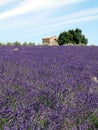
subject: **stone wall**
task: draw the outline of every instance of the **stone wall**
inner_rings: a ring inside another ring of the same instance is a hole
[[[56,42],[57,38],[56,36],[51,36],[53,37],[47,37],[42,39],[42,44],[45,45],[58,45],[58,44],[57,40]]]

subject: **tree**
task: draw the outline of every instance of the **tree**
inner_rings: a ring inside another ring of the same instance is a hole
[[[15,46],[20,46],[21,44],[21,43],[17,41],[12,44]]]
[[[29,43],[25,42],[24,41],[23,46],[27,46],[28,44]]]
[[[3,45],[0,41],[0,46],[2,46]]]
[[[59,45],[65,45],[63,44],[67,45],[65,44],[71,44],[69,43],[76,45],[82,44],[85,45],[87,44],[88,40],[89,39],[85,38],[85,35],[83,35],[81,30],[77,28],[74,30],[73,29],[68,31],[68,32],[65,31],[61,33],[60,34],[58,38],[58,40],[57,40]]]
[[[35,43],[33,42],[29,42],[30,47],[31,46],[35,46]]]
[[[13,43],[11,42],[7,42],[7,44],[5,45],[9,46],[13,46]]]

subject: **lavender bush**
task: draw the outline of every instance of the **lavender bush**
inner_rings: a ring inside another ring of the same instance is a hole
[[[0,47],[0,130],[97,130],[98,128],[98,47],[94,47],[66,46],[67,47],[61,46],[62,47],[55,46],[51,47],[43,46],[35,47],[37,46],[28,47],[18,46],[20,47],[11,46],[5,47]]]

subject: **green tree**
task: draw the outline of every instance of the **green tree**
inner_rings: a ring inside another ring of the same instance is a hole
[[[23,46],[27,46],[28,44],[29,43],[25,42],[24,41]]]
[[[0,46],[2,46],[3,45],[0,41]]]
[[[29,42],[30,47],[31,46],[35,46],[35,43],[33,42]]]
[[[12,44],[15,46],[20,46],[21,44],[21,43],[17,41]]]
[[[13,43],[11,42],[7,42],[7,44],[5,45],[9,46],[13,46]]]
[[[81,44],[86,45],[88,41],[88,39],[84,37],[86,36],[84,35],[83,35],[81,30],[77,28],[74,30],[73,29],[66,32],[67,31],[65,31],[61,33],[60,34],[58,38],[58,40],[57,40],[59,45],[63,45],[66,44],[64,45],[70,44],[79,45],[79,44],[83,45]]]

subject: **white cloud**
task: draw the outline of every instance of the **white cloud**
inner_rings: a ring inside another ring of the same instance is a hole
[[[79,18],[71,20],[66,20],[68,21],[57,23],[56,25],[56,23],[48,26],[44,26],[40,28],[39,28],[37,32],[33,32],[33,33],[29,31],[30,35],[29,33],[29,37],[31,35],[36,35],[43,34],[48,32],[49,34],[49,30],[51,32],[55,30],[56,28],[56,30],[60,28],[65,25],[76,23],[86,22],[98,19],[98,15],[94,15],[96,16],[91,16]],[[27,33],[26,31],[25,33]]]
[[[85,21],[89,21],[93,20],[98,19],[98,8],[90,8],[92,9],[87,9],[72,13],[66,14],[68,15],[61,16],[51,20],[50,22],[51,23],[46,26],[42,27],[43,28],[50,28],[60,25],[72,23],[81,22]]]
[[[35,1],[31,0],[25,0],[21,2],[19,3],[21,4],[17,5],[19,6],[13,9],[11,9],[7,11],[0,14],[0,19],[10,18],[8,17],[10,17],[19,15],[30,12],[31,11],[35,11],[43,9],[42,10],[49,8],[51,8],[55,6],[56,7],[64,5],[71,4],[84,1],[85,0],[67,0],[69,1],[65,0],[57,0],[59,1],[53,0],[40,0],[42,1],[38,0]],[[13,0],[5,0],[5,2],[0,2],[3,4],[5,4],[12,1]]]
[[[56,27],[66,25],[73,23],[78,23],[98,19],[98,8],[92,8],[81,10],[77,12],[69,13],[65,15],[57,17],[48,18],[47,14],[44,10],[48,8],[50,12],[51,14],[55,5],[56,8],[57,7],[64,5],[71,4],[75,2],[80,2],[85,0],[68,0],[70,1],[62,0],[57,0],[59,1],[53,0],[49,0],[51,1],[46,0],[42,0],[41,2],[38,0],[35,1],[35,2],[32,0],[23,0],[19,5],[19,6],[6,12],[0,14],[0,19],[4,20],[1,22],[0,23],[0,30],[2,30],[8,28],[20,31],[24,29],[25,30],[21,33],[24,34],[29,33],[29,35],[36,31],[37,31],[39,35],[40,32],[38,31],[48,30],[46,31],[51,30]],[[6,24],[6,18],[8,18],[14,16],[15,16],[29,12],[32,11],[33,11],[30,17],[27,18],[27,17],[22,18],[16,17],[13,19],[8,19],[8,21]],[[34,13],[34,11],[39,10],[42,9],[41,11],[38,11],[38,13]],[[5,24],[4,22],[5,20]],[[32,29],[33,27],[33,31]],[[18,33],[19,35],[19,32]]]
[[[26,31],[26,33],[29,29],[30,33],[32,33],[32,28],[36,31],[38,27],[39,30],[50,29],[54,27],[66,25],[72,23],[78,23],[88,21],[94,20],[98,19],[98,8],[90,8],[88,9],[80,10],[80,11],[67,14],[62,16],[49,18],[47,16],[48,14],[43,11],[40,13],[38,15],[38,12],[36,16],[36,14],[30,15],[33,16],[28,18],[26,17],[20,19],[19,20],[17,16],[16,18],[8,21],[7,24],[3,22],[1,25],[0,30],[2,30],[8,28],[14,28],[15,31],[15,29],[18,30],[16,29],[20,30],[25,29],[24,32]],[[5,21],[6,23],[6,20]]]
[[[91,16],[79,18],[71,20],[68,20],[64,22],[56,23],[58,24],[54,24],[47,26],[42,27],[45,29],[46,28],[50,28],[62,25],[73,23],[79,23],[77,22],[81,23],[79,22],[84,22],[98,19],[98,15],[94,15],[96,16]]]
[[[13,0],[0,0],[0,6],[2,6],[10,3],[13,2]],[[16,1],[18,0],[14,0],[14,3]]]

